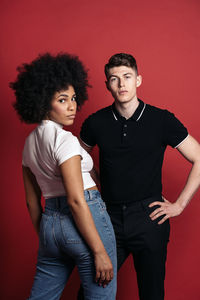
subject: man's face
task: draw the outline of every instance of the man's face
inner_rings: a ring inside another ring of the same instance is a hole
[[[136,91],[137,87],[141,85],[141,75],[137,76],[137,74],[135,70],[130,67],[124,66],[120,66],[118,67],[114,67],[110,69],[109,68],[108,79],[106,83],[108,89],[111,93],[115,100],[116,101],[122,103],[133,101],[137,99]]]

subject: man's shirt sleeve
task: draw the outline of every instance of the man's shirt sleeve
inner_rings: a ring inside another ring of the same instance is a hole
[[[166,110],[165,109],[164,124],[164,134],[163,136],[165,145],[169,145],[174,148],[178,147],[185,139],[188,135],[188,131],[187,130],[181,122],[176,118],[174,114]]]
[[[80,133],[80,137],[82,141],[82,142],[86,144],[86,146],[92,147],[96,145],[95,130],[93,118],[94,117],[90,116],[83,122]]]

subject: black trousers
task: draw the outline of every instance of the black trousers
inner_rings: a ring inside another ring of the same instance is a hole
[[[107,209],[113,225],[116,237],[117,247],[118,269],[119,269],[129,255],[132,254],[137,277],[140,300],[164,300],[164,294],[165,265],[167,253],[167,246],[169,239],[170,228],[169,219],[162,224],[158,225],[159,218],[153,221],[149,218],[150,213],[157,207],[149,208],[148,206],[151,202],[158,201],[163,201],[161,195],[159,195],[126,205],[107,205]],[[84,299],[82,291],[79,291],[79,300]]]

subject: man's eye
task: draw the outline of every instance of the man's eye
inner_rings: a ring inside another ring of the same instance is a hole
[[[132,77],[130,75],[126,75],[125,78],[127,79]]]
[[[110,82],[113,82],[117,79],[114,77],[112,78],[110,78]]]

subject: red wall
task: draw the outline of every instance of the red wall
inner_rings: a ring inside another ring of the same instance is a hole
[[[199,123],[199,78],[200,62],[199,58],[200,48],[199,38],[200,18],[200,2],[196,0],[142,0],[138,1],[132,0],[121,1],[117,0],[82,0],[77,1],[63,0],[2,0],[0,5],[1,35],[1,70],[0,75],[1,95],[0,126],[2,135],[0,148],[2,197],[1,204],[1,272],[2,294],[1,299],[10,300],[19,300],[24,299],[28,296],[32,283],[38,241],[29,219],[25,204],[21,172],[21,156],[24,140],[33,127],[21,124],[11,106],[14,97],[7,84],[16,78],[16,66],[23,62],[28,62],[35,58],[38,53],[65,51],[79,55],[89,69],[90,82],[93,87],[89,92],[89,100],[78,115],[72,131],[78,135],[82,121],[92,112],[111,103],[112,99],[106,90],[104,82],[103,66],[111,55],[118,52],[125,52],[132,53],[137,59],[140,72],[143,76],[143,84],[139,89],[138,94],[145,102],[169,109],[175,113],[187,127],[192,136],[200,140]],[[199,215],[200,205],[198,192],[189,206],[182,215],[171,220],[172,230],[168,254],[166,281],[166,300],[200,300],[199,274],[200,262],[200,241],[199,236],[200,220]],[[166,154],[163,172],[164,194],[169,200],[174,201],[184,184],[190,165],[174,150],[168,149]],[[118,300],[137,300],[136,280],[131,257],[125,264],[119,273],[118,279]],[[62,299],[76,300],[75,292],[78,288],[78,275],[75,271],[65,291]]]

